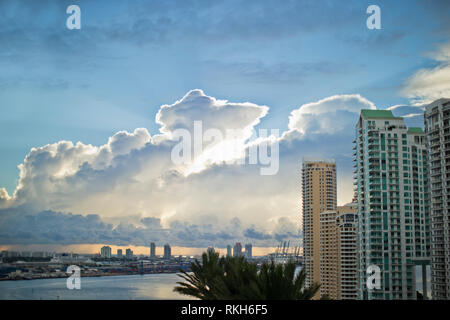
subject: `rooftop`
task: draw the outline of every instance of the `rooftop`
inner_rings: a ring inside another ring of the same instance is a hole
[[[399,119],[399,118],[394,116],[390,110],[381,110],[367,109],[363,109],[361,110],[361,114],[364,118],[381,119]]]
[[[407,133],[420,134],[424,134],[424,130],[423,132],[422,128],[418,127],[412,127],[408,128],[408,129]]]

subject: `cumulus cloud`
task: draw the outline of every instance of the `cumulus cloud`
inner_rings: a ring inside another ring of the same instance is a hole
[[[146,143],[150,142],[150,135],[146,129],[142,128],[138,128],[131,134],[125,131],[121,131],[117,133],[109,139],[108,144],[112,153],[118,155],[130,153],[129,152],[134,149],[139,149],[143,147]]]
[[[353,132],[347,128],[354,125],[362,108],[376,108],[371,102],[358,95],[334,96],[304,105],[293,111],[289,120],[289,129],[279,140],[279,173],[271,176],[261,176],[259,165],[250,165],[246,157],[243,164],[218,161],[206,164],[199,170],[186,175],[183,167],[171,162],[171,151],[178,142],[171,135],[178,129],[193,130],[192,121],[201,120],[205,125],[203,129],[217,127],[223,130],[231,128],[251,131],[268,112],[268,108],[247,102],[235,103],[210,97],[200,90],[192,90],[178,101],[161,107],[156,118],[161,127],[160,134],[151,136],[146,129],[140,128],[131,133],[122,131],[110,137],[104,145],[95,146],[63,141],[32,149],[19,167],[20,173],[17,187],[11,198],[4,189],[0,191],[0,203],[4,208],[0,213],[0,240],[6,243],[78,243],[82,242],[145,245],[150,241],[163,241],[182,246],[224,246],[237,240],[248,241],[260,246],[274,246],[280,240],[301,240],[300,181],[298,176],[302,157],[313,156],[336,159],[338,167],[338,193],[345,203],[352,198],[351,155]],[[240,136],[242,151],[249,147],[249,135]],[[264,139],[252,143],[261,143]]]
[[[288,127],[292,130],[294,129],[305,135],[309,133],[314,134],[321,134],[319,133],[332,134],[353,127],[355,123],[350,121],[354,120],[353,114],[359,114],[361,109],[376,109],[375,105],[365,98],[357,94],[349,95],[336,95],[314,102],[302,105],[299,109],[292,111],[289,117],[289,122]]]
[[[419,105],[428,104],[440,98],[450,97],[450,44],[448,43],[440,46],[435,52],[429,53],[429,56],[436,61],[437,65],[432,68],[424,68],[419,70],[415,73],[407,80],[402,92],[403,95],[410,99],[411,105]]]
[[[8,203],[11,199],[6,189],[4,188],[0,188],[0,208],[6,207]]]
[[[177,129],[186,129],[193,133],[194,121],[202,120],[204,130],[212,128],[218,129],[224,132],[228,129],[245,129],[247,134],[259,121],[263,117],[267,114],[269,108],[266,106],[260,106],[249,102],[241,103],[231,103],[226,100],[219,100],[209,96],[205,95],[203,91],[199,89],[195,89],[190,91],[180,100],[171,105],[162,105],[156,116],[156,122],[161,125],[160,131],[164,133],[170,133]]]

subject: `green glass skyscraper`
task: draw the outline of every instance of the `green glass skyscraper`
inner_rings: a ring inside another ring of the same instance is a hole
[[[415,265],[425,266],[429,263],[430,245],[430,218],[429,195],[427,175],[427,156],[425,136],[421,128],[406,128],[402,118],[396,117],[388,110],[362,110],[356,128],[356,138],[354,142],[355,180],[358,208],[358,255],[359,293],[360,299],[417,299],[416,290],[424,288],[416,288]],[[372,270],[379,270],[379,287],[367,286],[367,280],[374,274],[366,272]]]

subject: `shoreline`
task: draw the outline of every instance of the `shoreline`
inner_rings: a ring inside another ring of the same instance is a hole
[[[171,272],[158,272],[136,273],[127,273],[119,274],[121,273],[116,273],[90,274],[83,274],[79,276],[82,278],[103,277],[125,276],[138,275],[164,274],[174,274],[181,273],[178,271],[175,271]],[[37,280],[48,279],[57,279],[66,278],[66,279],[70,277],[70,275],[64,276],[62,275],[58,276],[60,275],[56,276],[51,276],[47,277],[43,276],[39,277],[25,277],[12,279],[6,278],[1,278],[0,280],[1,282],[6,281],[22,281],[20,280],[27,281]]]

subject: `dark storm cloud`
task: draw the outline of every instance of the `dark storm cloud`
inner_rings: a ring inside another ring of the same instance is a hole
[[[240,220],[232,219],[228,225],[194,224],[174,220],[167,229],[162,227],[159,218],[149,217],[142,218],[141,222],[145,227],[137,226],[131,223],[121,223],[116,226],[104,222],[97,214],[90,214],[86,215],[57,212],[49,210],[38,212],[24,206],[6,209],[0,209],[0,244],[56,244],[63,245],[89,243],[106,243],[114,245],[147,245],[151,242],[167,242],[174,246],[203,247],[211,245],[223,247],[237,240],[246,238],[251,240],[254,245],[266,246],[274,245],[273,237],[269,234],[257,231],[252,227],[245,229],[241,228]],[[293,233],[276,234],[276,240],[292,239]],[[283,228],[280,224],[279,228]]]
[[[252,227],[245,230],[244,231],[244,236],[251,239],[256,239],[263,240],[272,239],[273,237],[269,234],[267,234],[263,232],[255,230],[256,229]]]

